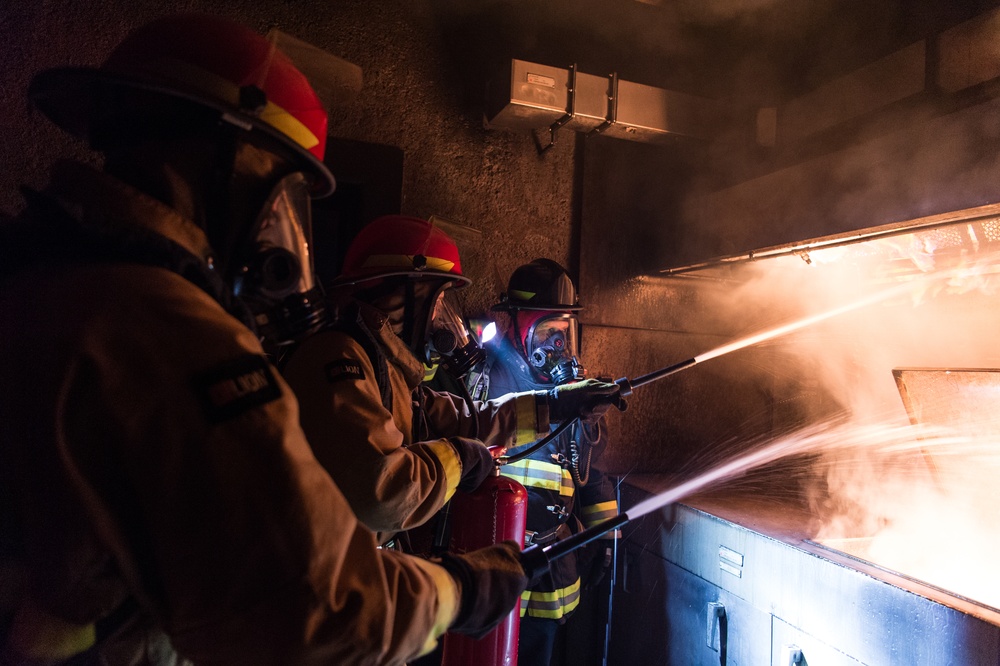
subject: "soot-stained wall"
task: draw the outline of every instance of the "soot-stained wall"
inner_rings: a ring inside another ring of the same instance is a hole
[[[83,143],[64,134],[41,115],[30,110],[24,94],[32,74],[47,67],[65,65],[96,66],[128,31],[161,15],[182,11],[209,12],[237,19],[263,33],[273,27],[322,48],[363,68],[364,85],[354,100],[332,110],[330,126],[331,137],[398,148],[403,155],[401,213],[427,217],[433,215],[474,229],[460,239],[465,273],[475,281],[463,292],[464,306],[471,313],[485,311],[494,301],[514,267],[543,255],[572,266],[575,209],[574,170],[576,143],[570,136],[540,156],[530,135],[483,129],[481,92],[488,74],[472,54],[480,51],[467,41],[473,33],[442,20],[430,0],[399,2],[392,0],[229,0],[217,2],[128,0],[98,0],[86,3],[57,0],[43,3],[9,3],[0,12],[0,35],[5,45],[0,85],[6,110],[0,129],[0,146],[4,167],[0,176],[0,211],[13,214],[22,207],[18,186],[43,187],[52,159],[67,156],[97,161]],[[336,172],[336,154],[328,156]]]

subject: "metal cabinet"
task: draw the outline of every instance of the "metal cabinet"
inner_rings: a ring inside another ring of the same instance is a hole
[[[676,505],[628,524],[619,551],[618,585],[615,594],[608,664],[628,666],[793,666],[1000,666],[1000,612],[893,575],[874,566],[822,548],[787,531],[777,535],[765,533],[768,521],[748,514],[744,523],[754,524],[757,530],[694,506]]]

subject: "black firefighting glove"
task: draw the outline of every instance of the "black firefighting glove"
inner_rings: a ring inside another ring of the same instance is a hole
[[[448,438],[459,457],[462,469],[461,478],[456,488],[464,492],[471,492],[480,486],[485,479],[489,477],[495,467],[492,455],[486,445],[478,440],[460,437]]]
[[[613,405],[621,410],[625,409],[626,403],[620,394],[620,386],[614,383],[604,382],[594,379],[585,380],[561,385],[551,390],[548,395],[550,421],[557,423],[577,418],[586,423],[596,423]]]
[[[486,635],[502,621],[518,606],[522,593],[528,585],[528,579],[520,563],[520,547],[514,540],[508,540],[499,544],[459,555],[450,553],[442,555],[439,562],[452,576],[460,587],[461,595],[459,611],[449,631],[470,636],[477,639]]]

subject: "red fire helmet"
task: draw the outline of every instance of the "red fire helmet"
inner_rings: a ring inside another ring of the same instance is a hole
[[[348,249],[340,276],[333,283],[337,285],[350,285],[393,276],[409,276],[415,278],[429,278],[436,277],[454,280],[457,286],[464,286],[471,281],[463,275],[457,245],[449,235],[431,222],[420,218],[398,215],[390,215],[375,219],[360,231]]]
[[[128,35],[100,68],[63,67],[42,71],[32,82],[28,93],[35,105],[61,128],[85,138],[102,106],[99,93],[116,89],[146,91],[190,102],[219,112],[221,120],[252,135],[266,147],[297,162],[315,179],[314,188],[317,197],[333,192],[335,179],[323,163],[327,133],[327,114],[309,81],[272,42],[245,26],[225,18],[202,14],[184,13],[155,20]]]

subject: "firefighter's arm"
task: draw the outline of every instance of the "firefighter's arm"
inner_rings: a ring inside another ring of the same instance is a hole
[[[436,392],[425,386],[416,389],[422,393],[425,412],[428,421],[438,434],[468,436],[473,432],[488,446],[514,446],[533,442],[549,432],[549,406],[546,391],[531,391],[507,394],[496,399],[483,402],[475,401],[471,404],[475,410],[470,410],[468,403],[460,396],[444,392]]]
[[[165,309],[156,296],[130,306],[132,329],[91,341],[79,355],[63,395],[61,456],[69,480],[92,519],[98,540],[113,554],[114,566],[143,610],[163,626],[177,650],[196,663],[402,663],[429,649],[457,615],[461,589],[442,567],[376,549],[372,534],[359,526],[346,501],[312,454],[299,425],[296,400],[267,363],[253,334],[197,293]]]
[[[422,524],[438,511],[453,493],[461,479],[462,462],[455,447],[445,439],[403,447],[405,439],[401,428],[411,429],[410,415],[395,416],[384,406],[372,363],[361,346],[346,334],[336,331],[327,331],[305,340],[284,368],[284,375],[299,399],[302,426],[317,458],[334,479],[363,523],[374,532],[392,532]],[[402,409],[411,410],[409,391],[405,385],[393,386],[395,399]]]

